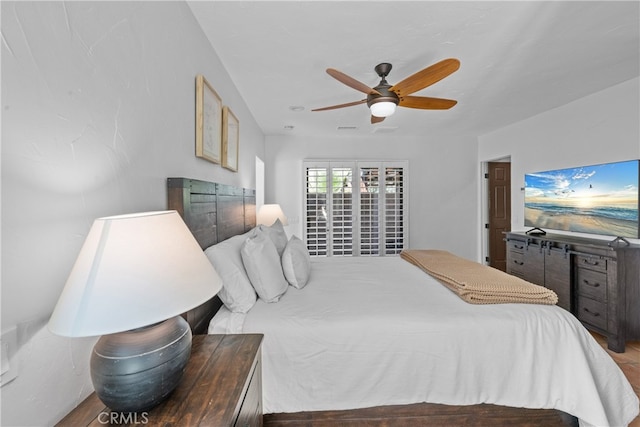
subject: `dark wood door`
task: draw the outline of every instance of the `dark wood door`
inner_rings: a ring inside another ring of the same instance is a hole
[[[510,186],[510,163],[504,162],[489,162],[488,167],[489,221],[488,226],[489,234],[489,265],[502,271],[506,271],[506,243],[504,240],[504,232],[510,231],[511,213]]]

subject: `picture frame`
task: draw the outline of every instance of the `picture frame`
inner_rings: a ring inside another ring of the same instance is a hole
[[[221,164],[222,146],[222,113],[223,105],[220,97],[203,75],[196,75],[196,156],[217,164]]]
[[[239,144],[239,120],[228,106],[223,106],[222,119],[223,124],[222,129],[222,166],[237,173],[238,170]]]

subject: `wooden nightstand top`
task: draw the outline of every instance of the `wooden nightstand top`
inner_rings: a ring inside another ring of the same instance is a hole
[[[180,384],[164,402],[146,413],[130,414],[112,413],[93,393],[56,425],[58,426],[150,425],[175,426],[199,425],[214,426],[224,426],[233,425],[241,407],[254,370],[260,359],[259,352],[263,335],[257,334],[240,334],[236,335],[194,335],[191,356]]]

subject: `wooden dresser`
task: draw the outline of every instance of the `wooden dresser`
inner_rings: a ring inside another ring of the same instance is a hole
[[[193,337],[192,352],[183,377],[180,383],[166,401],[149,411],[135,414],[112,413],[93,393],[56,425],[61,426],[145,425],[180,426],[259,427],[263,425],[262,416],[262,389],[261,350],[262,334],[241,334],[239,335],[197,335]]]
[[[640,340],[640,245],[608,245],[609,241],[555,234],[537,235],[528,235],[523,232],[507,232],[507,273],[515,275],[533,283],[544,286],[555,291],[558,295],[558,305],[573,313],[586,327],[607,336],[608,348],[616,352],[624,352],[626,340]]]

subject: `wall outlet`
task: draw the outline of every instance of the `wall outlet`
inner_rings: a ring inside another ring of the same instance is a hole
[[[12,328],[3,332],[0,338],[0,367],[1,371],[0,382],[0,387],[1,387],[7,384],[17,377],[18,373],[18,361],[16,354],[18,349],[17,342],[17,327]]]

